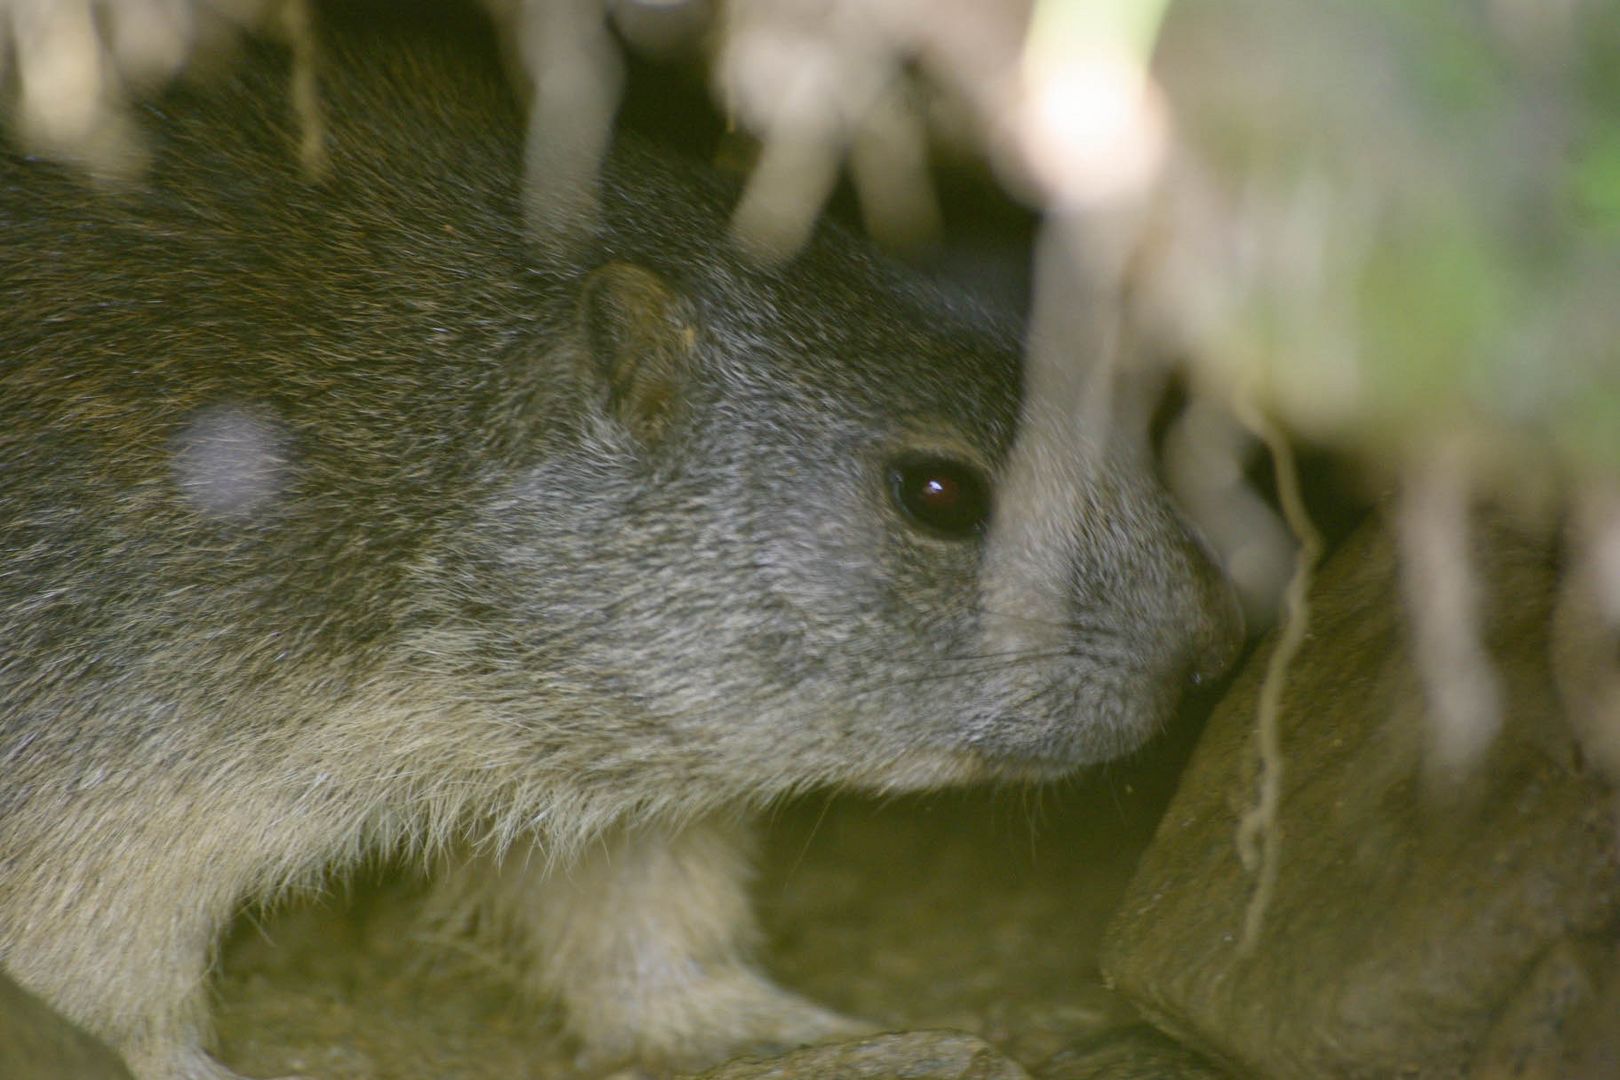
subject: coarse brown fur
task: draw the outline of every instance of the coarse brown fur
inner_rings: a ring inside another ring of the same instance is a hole
[[[747,861],[734,837],[747,810],[812,786],[898,790],[987,778],[1041,778],[1133,748],[1156,728],[1190,666],[1221,667],[1235,633],[1224,589],[1142,468],[1123,455],[1071,470],[1060,446],[1020,446],[1017,339],[1007,325],[827,234],[783,271],[755,272],[724,246],[725,187],[632,144],[617,150],[605,173],[605,217],[588,257],[571,264],[526,242],[520,209],[522,121],[487,40],[438,25],[431,6],[395,19],[330,19],[319,29],[330,168],[318,183],[300,173],[281,50],[257,42],[220,82],[173,92],[144,111],[155,153],[151,174],[124,191],[92,191],[62,167],[9,155],[0,164],[0,963],[22,984],[119,1049],[142,1080],[228,1076],[207,1054],[206,977],[217,935],[233,911],[387,849],[471,854],[447,879],[447,910],[486,909],[531,959],[536,990],[562,1000],[575,1033],[598,1055],[699,1062],[755,1042],[802,1042],[846,1029],[848,1022],[774,987],[748,965]],[[1012,457],[1050,463],[1052,501],[1021,507],[1019,533],[941,537],[916,526],[890,496],[895,461],[909,452],[949,459],[998,479]],[[992,608],[986,597],[1042,597],[1029,611]]]

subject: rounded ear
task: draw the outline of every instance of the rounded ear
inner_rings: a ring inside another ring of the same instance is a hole
[[[645,446],[658,443],[679,406],[687,371],[695,354],[697,327],[688,303],[655,272],[631,263],[611,262],[588,274],[579,299],[579,314],[593,375],[605,389],[611,414]]]

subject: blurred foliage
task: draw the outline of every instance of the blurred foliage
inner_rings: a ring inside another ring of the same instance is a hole
[[[1216,317],[1202,341],[1220,378],[1250,389],[1293,424],[1379,455],[1420,453],[1437,439],[1464,441],[1482,463],[1512,464],[1528,451],[1583,473],[1620,471],[1620,8],[1606,0],[1179,0],[1169,11],[1156,64],[1199,181],[1213,184],[1234,227],[1201,253],[1200,287],[1214,289]]]
[[[1620,4],[1612,0],[586,0],[479,0],[514,40],[551,42],[570,57],[574,38],[602,41],[605,18],[635,50],[709,49],[710,81],[728,118],[778,152],[774,187],[755,198],[790,239],[816,211],[842,168],[855,178],[863,201],[886,202],[867,224],[906,236],[926,232],[931,202],[915,100],[929,101],[927,122],[964,123],[1013,178],[1043,154],[1040,138],[1089,137],[1118,102],[1072,101],[1048,116],[1035,72],[1056,70],[1084,88],[1083,68],[1120,43],[1137,59],[1156,37],[1154,73],[1168,100],[1177,153],[1164,179],[1175,222],[1163,233],[1175,270],[1161,277],[1156,302],[1215,385],[1248,393],[1303,434],[1400,462],[1441,440],[1469,445],[1477,462],[1613,477],[1620,468]],[[15,134],[31,146],[104,171],[140,160],[125,101],[157,86],[229,29],[267,23],[282,7],[263,0],[0,0],[0,66]]]

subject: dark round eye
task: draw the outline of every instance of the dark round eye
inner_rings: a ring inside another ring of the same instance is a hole
[[[897,506],[910,521],[926,531],[948,539],[972,539],[980,534],[989,518],[991,506],[989,482],[981,469],[961,461],[930,454],[901,457],[891,464],[889,476],[891,495]]]

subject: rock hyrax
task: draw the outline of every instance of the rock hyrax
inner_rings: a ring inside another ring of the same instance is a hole
[[[1017,330],[830,233],[778,272],[753,271],[725,245],[725,185],[627,145],[605,167],[604,217],[588,259],[539,252],[521,227],[522,120],[491,45],[444,31],[429,6],[350,31],[329,16],[319,33],[329,169],[316,181],[301,169],[283,50],[257,42],[215,83],[173,91],[143,111],[154,163],[140,183],[107,192],[52,164],[6,152],[0,168],[0,962],[19,982],[122,1051],[140,1080],[228,1076],[207,1054],[206,974],[221,926],[237,910],[385,849],[465,854],[450,891],[499,915],[529,955],[535,987],[564,1004],[573,1032],[595,1053],[697,1062],[752,1043],[809,1041],[843,1029],[844,1020],[774,986],[751,967],[740,818],[766,802],[814,787],[896,791],[985,779],[1043,779],[1136,747],[1160,724],[1189,672],[1223,666],[1236,636],[1225,589],[1137,459],[1123,450],[1074,453],[1072,424],[1022,425]],[[1005,483],[1021,467],[1040,484]]]

